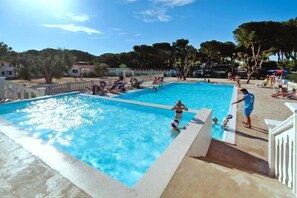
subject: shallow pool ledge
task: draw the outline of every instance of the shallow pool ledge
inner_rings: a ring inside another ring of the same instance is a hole
[[[211,125],[212,111],[208,109],[202,109],[198,111],[198,112],[188,125],[186,130],[182,131],[173,142],[150,168],[134,187],[134,197],[160,197],[163,192],[173,176],[181,162],[185,156],[197,157],[206,155],[212,138],[211,133]]]

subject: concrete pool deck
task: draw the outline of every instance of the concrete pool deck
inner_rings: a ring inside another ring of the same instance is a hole
[[[163,193],[162,197],[229,197],[295,197],[290,189],[276,180],[268,177],[268,164],[267,160],[268,148],[268,131],[264,121],[265,118],[280,120],[284,120],[293,114],[284,104],[284,102],[297,102],[289,99],[280,99],[272,98],[273,88],[258,88],[254,85],[260,81],[251,80],[251,84],[245,84],[242,79],[242,88],[247,88],[250,92],[255,94],[255,109],[251,116],[253,128],[251,129],[244,128],[242,122],[244,119],[242,112],[242,103],[237,104],[237,112],[235,145],[213,140],[205,158],[196,159],[188,157],[185,157],[169,184]],[[211,80],[224,83],[228,81],[224,79]],[[242,94],[238,90],[238,98],[242,98]]]
[[[255,87],[256,81],[252,81],[252,84],[246,85],[243,83],[242,87],[246,88],[251,92],[255,94],[255,109],[252,115],[253,129],[248,129],[244,128],[241,123],[243,117],[241,112],[242,108],[242,104],[238,104],[237,115],[236,140],[235,145],[228,144],[220,141],[212,140],[210,148],[206,157],[198,159],[185,157],[181,164],[163,193],[162,197],[252,197],[293,197],[291,190],[274,179],[267,177],[268,166],[267,161],[267,129],[264,122],[264,118],[283,120],[290,116],[291,112],[284,104],[284,102],[295,102],[287,99],[275,99],[271,97],[272,89]],[[0,133],[0,197],[91,197],[85,193],[55,171],[14,142],[6,136]],[[226,83],[226,79],[212,79],[210,80]],[[243,96],[239,93],[238,97]]]

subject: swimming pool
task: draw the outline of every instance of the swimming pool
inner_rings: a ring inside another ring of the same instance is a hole
[[[174,106],[177,100],[180,99],[188,108],[195,109],[207,108],[213,110],[212,116],[218,118],[219,122],[219,125],[212,125],[212,136],[218,139],[223,140],[224,134],[224,129],[223,131],[220,125],[224,117],[229,114],[229,110],[234,86],[230,85],[215,84],[198,82],[199,83],[172,83],[158,87],[156,93],[151,89],[146,89],[116,96],[116,98],[146,102]]]
[[[87,163],[97,169],[114,178],[132,188],[135,184],[175,138],[177,134],[171,132],[169,125],[175,112],[164,109],[124,103],[75,94],[76,95],[59,96],[43,99],[5,104],[0,105],[0,117],[5,119],[24,130],[30,135],[41,138],[47,142],[65,151],[78,159]],[[181,121],[182,126],[187,123],[193,118],[194,113],[186,113]]]

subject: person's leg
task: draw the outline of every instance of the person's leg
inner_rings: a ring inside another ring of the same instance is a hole
[[[246,126],[244,127],[251,128],[251,122],[250,115],[252,111],[253,110],[247,109],[243,109],[243,113],[246,118],[246,122],[243,121],[242,123]]]
[[[249,114],[247,117],[246,115],[247,119],[247,127],[250,128],[251,128],[251,119]]]

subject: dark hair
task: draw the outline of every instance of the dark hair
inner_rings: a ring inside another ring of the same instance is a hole
[[[248,89],[242,88],[240,91],[247,93],[250,93],[246,90]]]

